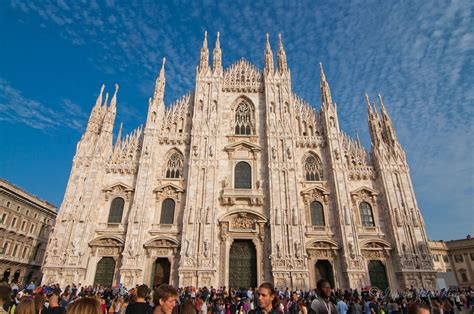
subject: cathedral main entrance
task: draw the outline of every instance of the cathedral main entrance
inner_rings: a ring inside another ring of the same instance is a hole
[[[111,287],[113,283],[113,279],[115,271],[115,260],[111,257],[104,257],[98,262],[94,281],[94,286],[96,285],[100,285],[106,287]]]
[[[316,271],[316,282],[321,279],[327,279],[330,283],[332,288],[334,288],[334,278],[333,269],[331,263],[327,260],[318,260],[315,265]]]
[[[371,286],[384,290],[388,288],[388,283],[385,265],[379,260],[370,260],[368,264],[369,276],[371,284]]]
[[[235,240],[231,246],[229,260],[229,287],[234,288],[248,288],[257,286],[257,273],[256,250],[252,240]]]
[[[167,284],[169,284],[170,278],[171,263],[169,262],[168,258],[157,258],[153,265],[153,287],[166,283]]]

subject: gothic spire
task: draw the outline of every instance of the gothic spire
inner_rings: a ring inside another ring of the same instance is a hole
[[[213,51],[213,72],[216,73],[222,73],[222,54],[220,46],[220,34],[221,33],[217,32],[217,36],[214,50]]]
[[[270,44],[269,35],[267,32],[266,37],[266,45],[264,59],[265,63],[264,68],[264,72],[267,74],[274,74],[274,63],[272,50]]]
[[[116,109],[117,94],[119,87],[119,85],[117,84],[115,84],[115,91],[113,97],[112,97],[110,105],[109,110],[113,110],[115,113]]]
[[[102,101],[102,97],[105,86],[103,83],[100,90],[100,93],[97,98],[96,101],[95,108],[99,108],[101,105]]]
[[[207,42],[207,30],[206,32],[205,30],[204,35],[203,45],[201,49],[200,54],[199,71],[201,72],[207,70],[209,66],[209,52]]]
[[[288,71],[287,70],[287,65],[286,54],[284,49],[283,44],[281,33],[279,33],[279,49],[277,58],[277,62],[278,70],[280,73]]]
[[[153,103],[157,104],[156,103],[163,100],[164,96],[165,82],[165,68],[166,58],[163,58],[162,63],[162,67],[161,67],[159,75],[156,80],[154,92],[153,97]]]
[[[121,121],[120,125],[116,140],[115,147],[114,146],[114,151],[118,151],[120,149],[120,145],[121,141],[122,131],[123,124]]]
[[[320,63],[320,87],[321,91],[322,103],[328,106],[332,105],[332,99],[329,85],[326,79],[326,77],[323,68],[322,63]]]

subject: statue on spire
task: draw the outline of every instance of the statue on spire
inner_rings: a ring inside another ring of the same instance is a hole
[[[267,32],[266,37],[266,45],[264,59],[264,70],[265,74],[269,74],[273,75],[274,73],[274,63],[272,50],[270,44],[269,35]]]
[[[200,54],[199,70],[200,72],[205,71],[209,68],[209,52],[207,42],[207,30],[206,32],[205,30],[204,35],[203,45],[201,49]]]
[[[213,71],[215,74],[219,74],[222,73],[222,54],[220,46],[220,34],[221,33],[217,32],[217,36],[214,50],[213,51]]]
[[[282,36],[280,32],[279,34],[279,49],[277,59],[278,70],[281,74],[282,73],[287,71],[287,65],[286,54],[283,45]]]

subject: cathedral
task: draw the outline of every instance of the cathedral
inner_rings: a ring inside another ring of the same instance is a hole
[[[117,102],[118,84],[110,101],[102,86],[73,159],[70,176],[43,267],[43,283],[115,286],[121,284],[128,287],[143,283],[150,285],[169,283],[176,286],[255,287],[268,280],[280,288],[314,289],[319,278],[327,278],[334,287],[347,288],[375,287],[394,290],[410,286],[434,288],[436,280],[423,219],[416,201],[405,153],[398,140],[390,117],[380,97],[377,105],[366,96],[371,145],[370,152],[340,129],[336,104],[332,99],[329,84],[320,65],[321,106],[318,110],[293,93],[291,75],[282,39],[279,35],[275,64],[268,34],[266,40],[263,71],[242,58],[224,70],[218,32],[211,59],[205,34],[196,73],[195,89],[166,107],[164,103],[165,81],[165,58],[147,108],[146,123],[123,137],[121,124],[117,138],[113,139]]]

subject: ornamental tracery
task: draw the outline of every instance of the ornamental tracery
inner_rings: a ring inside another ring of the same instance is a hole
[[[235,110],[235,118],[234,122],[235,134],[240,135],[248,135],[255,134],[255,128],[254,113],[253,106],[248,103],[249,102],[244,101],[240,101],[238,105]]]
[[[318,156],[313,153],[307,153],[304,158],[304,166],[303,170],[304,176],[306,181],[319,181],[323,180],[323,176],[322,167],[321,161]]]
[[[166,168],[165,177],[168,178],[182,178],[183,176],[183,168],[184,160],[183,155],[179,152],[175,150],[169,156],[167,161]]]

